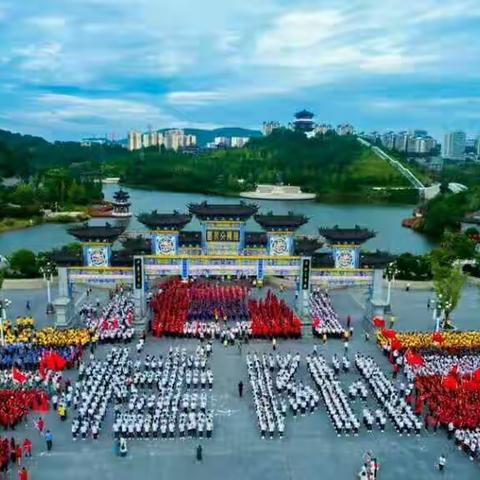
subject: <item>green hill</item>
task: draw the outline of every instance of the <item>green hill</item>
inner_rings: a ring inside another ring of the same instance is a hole
[[[406,181],[399,173],[365,147],[360,144],[354,136],[339,136],[333,133],[308,139],[303,134],[281,129],[266,137],[253,138],[243,149],[217,150],[192,156],[171,152],[149,151],[125,158],[118,163],[123,181],[129,185],[177,191],[211,193],[236,196],[241,191],[253,189],[257,183],[276,183],[280,181],[286,184],[299,185],[306,191],[313,192],[321,199],[361,201],[401,201],[414,202],[415,198]],[[402,190],[390,190],[393,186]]]
[[[110,159],[116,158],[124,154],[124,150],[119,145],[93,145],[88,148],[83,147],[77,142],[57,142],[51,143],[40,137],[15,133],[0,129],[0,177],[20,176],[26,177],[39,171],[54,167],[65,167],[75,164],[89,163],[98,165]]]

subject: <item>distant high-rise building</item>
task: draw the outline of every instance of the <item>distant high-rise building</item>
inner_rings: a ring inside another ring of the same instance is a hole
[[[480,155],[480,135],[479,135],[476,140],[476,152],[479,157]]]
[[[394,149],[401,152],[406,152],[408,148],[408,139],[409,137],[407,132],[403,131],[396,134],[394,140]]]
[[[280,122],[276,121],[269,121],[267,122],[263,122],[262,131],[263,135],[265,136],[269,135],[276,129],[281,128]]]
[[[464,159],[465,150],[466,146],[466,136],[465,132],[461,131],[454,131],[447,133],[444,137],[443,152],[442,154],[443,158],[455,160],[460,160]]]
[[[142,136],[141,132],[135,131],[132,131],[128,132],[128,150],[132,151],[134,150],[138,150],[142,148]]]

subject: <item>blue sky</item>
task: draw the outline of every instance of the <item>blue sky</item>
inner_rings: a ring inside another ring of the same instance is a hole
[[[41,135],[49,139],[78,139],[84,136],[112,134],[121,139],[132,128],[194,127],[237,126],[259,128],[264,120],[289,121],[295,110],[305,107],[317,113],[317,121],[336,124],[347,120],[360,129],[371,130],[426,128],[439,138],[446,130],[461,128],[473,135],[480,134],[480,0],[330,0],[257,0],[250,2],[242,0],[0,0],[0,128]]]

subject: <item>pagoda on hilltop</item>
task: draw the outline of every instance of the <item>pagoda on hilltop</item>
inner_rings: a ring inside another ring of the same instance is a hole
[[[375,232],[361,227],[357,225],[353,228],[341,228],[337,225],[332,228],[323,227],[319,228],[319,233],[328,243],[331,248],[334,262],[334,268],[343,270],[348,269],[356,269],[360,267],[360,248],[363,243],[376,236]]]
[[[311,132],[314,128],[314,123],[313,118],[315,115],[309,111],[304,109],[294,114],[295,119],[293,125],[294,130],[300,132],[304,133]]]
[[[159,213],[156,209],[149,213],[142,213],[136,218],[150,230],[151,242],[151,251],[153,255],[177,255],[179,250],[180,243],[179,238],[181,230],[191,221],[193,215],[181,213],[177,211],[173,211],[173,213]]]
[[[72,227],[67,230],[67,232],[82,242],[83,248],[83,257],[84,265],[90,267],[108,267],[111,265],[112,245],[124,231],[126,227],[120,226],[113,226],[107,222],[105,225],[92,226],[87,224]]]
[[[254,216],[255,221],[267,231],[267,251],[268,255],[277,256],[284,256],[293,255],[294,251],[294,234],[297,229],[308,222],[308,218],[303,215],[297,215],[290,211],[287,215],[274,215],[272,211],[267,214],[258,214]]]
[[[112,217],[125,218],[129,218],[133,215],[130,210],[131,203],[130,202],[130,197],[129,193],[125,191],[121,189],[117,191],[113,194],[113,199],[111,202],[113,208],[112,213]]]
[[[257,212],[258,208],[256,205],[243,202],[232,204],[210,204],[206,202],[194,204],[189,204],[189,212],[197,217],[200,222],[202,241],[202,252],[206,255],[241,255],[245,247],[245,226],[248,219]]]

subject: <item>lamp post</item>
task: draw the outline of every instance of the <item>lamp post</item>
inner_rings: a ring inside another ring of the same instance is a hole
[[[53,274],[55,268],[52,263],[48,261],[45,265],[41,267],[40,271],[43,275],[44,280],[46,281],[47,289],[47,299],[46,314],[53,314],[54,310],[53,305],[51,301],[51,285]]]
[[[391,295],[391,285],[392,283],[395,279],[395,277],[398,272],[398,270],[395,264],[396,263],[392,263],[388,264],[385,271],[385,275],[387,279],[388,284],[387,285],[387,304],[390,305]]]
[[[9,299],[5,298],[2,300],[0,300],[0,308],[1,312],[0,319],[0,343],[2,347],[5,346],[4,321],[5,323],[6,319],[6,310],[11,306],[11,302]]]

